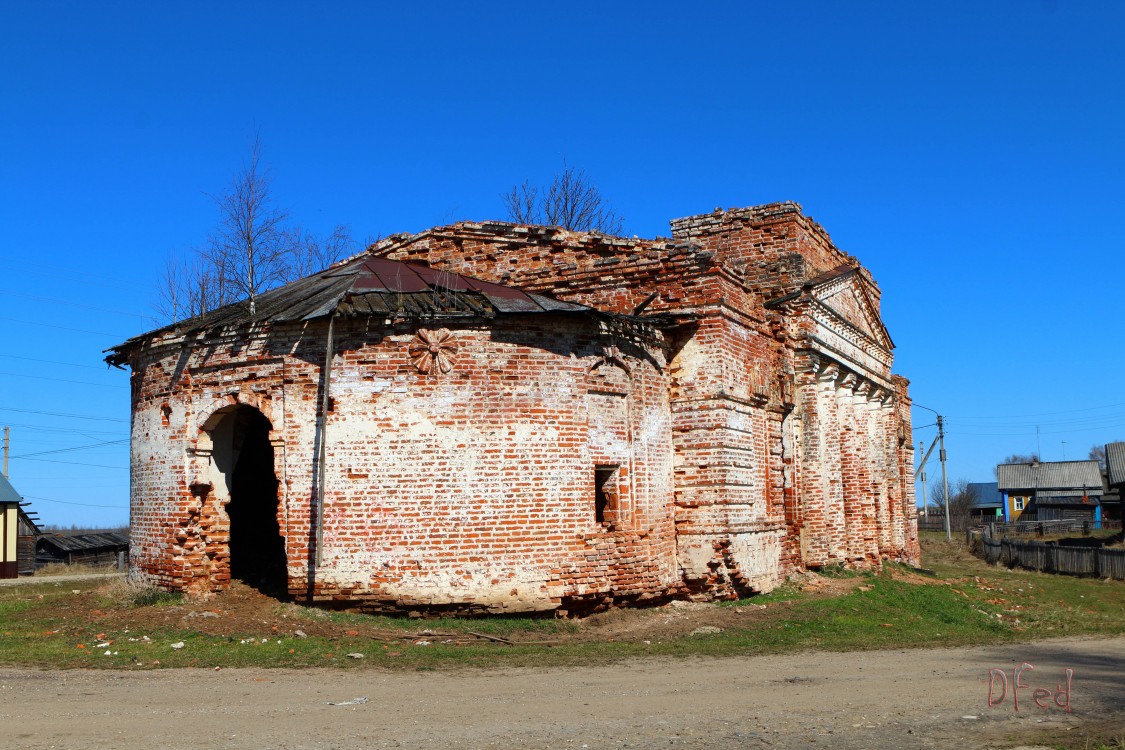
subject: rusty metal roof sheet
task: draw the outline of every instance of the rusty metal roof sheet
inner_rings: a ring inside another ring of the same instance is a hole
[[[155,335],[172,330],[186,334],[226,326],[253,323],[311,320],[337,312],[347,316],[377,316],[411,318],[458,317],[489,317],[500,314],[553,313],[588,313],[606,315],[588,306],[567,302],[416,263],[399,261],[363,254],[321,272],[266,292],[255,298],[255,314],[251,317],[248,300],[231,304],[205,314],[130,339],[108,350],[107,361],[114,365],[124,363],[124,351]]]
[[[1074,461],[1003,464],[997,466],[997,477],[999,490],[1029,489],[1034,490],[1071,490],[1081,494],[1080,490],[1097,490],[1099,494],[1102,488],[1101,473],[1097,461],[1090,460]]]

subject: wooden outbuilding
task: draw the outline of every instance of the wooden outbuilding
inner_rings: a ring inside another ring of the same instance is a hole
[[[28,575],[34,572],[35,562],[35,541],[40,531],[25,509],[26,504],[5,476],[0,473],[0,578],[15,578],[22,574]]]
[[[57,563],[95,565],[108,565],[117,563],[119,553],[128,552],[129,539],[121,533],[91,533],[70,535],[57,534],[41,535],[36,543],[36,559],[39,564]]]

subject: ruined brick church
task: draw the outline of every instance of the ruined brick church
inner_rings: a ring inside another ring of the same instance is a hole
[[[196,593],[220,591],[235,577],[271,586],[300,600],[384,609],[429,608],[463,611],[577,611],[678,597],[727,598],[768,590],[795,572],[839,564],[866,566],[918,557],[907,380],[891,373],[893,344],[880,318],[880,291],[871,275],[792,202],[675,219],[671,239],[642,240],[507,223],[464,223],[386,239],[320,273],[243,302],[130,339],[109,351],[108,362],[132,368],[131,563],[136,575],[159,586]]]

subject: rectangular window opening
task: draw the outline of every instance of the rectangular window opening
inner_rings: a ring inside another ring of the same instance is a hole
[[[595,521],[611,527],[618,521],[619,499],[618,466],[596,466],[595,471]]]

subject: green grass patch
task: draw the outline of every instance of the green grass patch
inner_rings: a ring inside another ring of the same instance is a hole
[[[898,580],[889,575],[868,575],[866,584],[843,596],[832,598],[819,598],[802,592],[794,594],[786,615],[778,621],[765,620],[739,631],[722,633],[726,640],[751,653],[773,653],[811,649],[842,651],[934,645],[965,645],[1010,639],[1010,629],[997,617],[995,608],[958,594],[949,587],[920,585]]]
[[[764,595],[711,607],[694,606],[615,615],[596,624],[536,617],[507,617],[415,619],[322,610],[281,603],[265,607],[273,625],[252,618],[239,620],[248,632],[215,635],[202,625],[221,625],[222,619],[186,618],[194,605],[178,596],[127,585],[56,582],[0,588],[0,664],[55,668],[100,667],[143,669],[162,667],[288,667],[381,668],[397,670],[604,664],[631,658],[746,655],[815,650],[841,651],[1015,642],[1056,636],[1125,634],[1125,584],[993,567],[970,555],[962,540],[926,535],[923,563],[934,575],[921,575],[909,566],[887,565],[881,573],[830,570],[818,586],[795,580]],[[722,631],[691,634],[696,625],[721,625]],[[524,643],[505,644],[470,637],[472,633]]]

